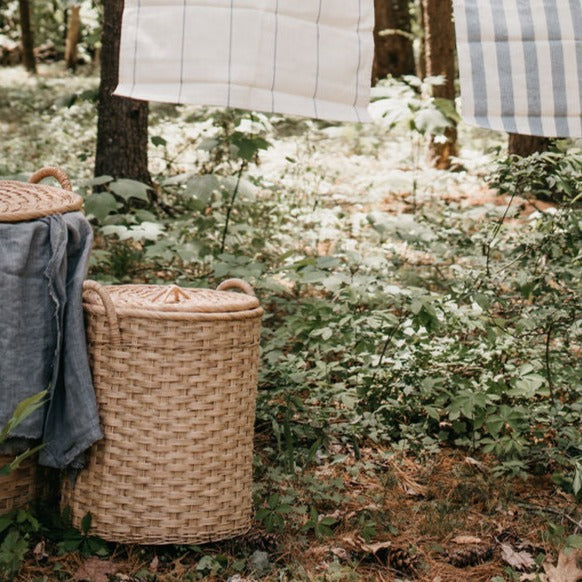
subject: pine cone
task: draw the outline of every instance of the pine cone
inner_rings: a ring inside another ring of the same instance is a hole
[[[243,539],[252,550],[259,550],[271,553],[275,551],[279,544],[279,537],[275,534],[257,530],[250,530]]]
[[[464,568],[478,565],[484,562],[491,560],[493,556],[493,548],[489,546],[485,546],[481,547],[465,547],[454,550],[447,553],[447,561],[452,565],[458,568]]]
[[[409,575],[415,572],[418,566],[418,556],[412,554],[409,550],[402,548],[390,548],[388,555],[388,564],[390,568],[402,574]]]

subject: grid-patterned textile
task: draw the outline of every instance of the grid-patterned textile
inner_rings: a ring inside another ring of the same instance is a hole
[[[222,106],[335,120],[356,121],[367,119],[373,51],[374,4],[369,0],[125,0],[121,40],[119,85],[115,94],[145,100]]]
[[[463,117],[469,122],[484,127],[514,133],[552,137],[582,137],[582,0],[454,0]]]

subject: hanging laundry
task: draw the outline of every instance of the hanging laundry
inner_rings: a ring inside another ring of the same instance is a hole
[[[462,114],[466,121],[484,127],[518,134],[552,137],[582,137],[582,2],[578,0],[455,0],[454,4],[462,102]]]
[[[0,223],[0,428],[6,424],[16,406],[24,399],[46,389],[49,395],[47,404],[28,417],[12,431],[5,452],[20,453],[32,442],[41,441],[45,445],[39,456],[39,463],[57,469],[77,464],[80,455],[102,436],[87,353],[82,304],[82,286],[87,270],[92,239],[92,227],[80,212],[68,212],[62,215],[51,215],[43,218],[15,223]]]
[[[231,107],[343,121],[367,121],[373,49],[374,0],[317,0],[309,2],[292,0],[126,0],[122,25],[118,95],[145,100]]]

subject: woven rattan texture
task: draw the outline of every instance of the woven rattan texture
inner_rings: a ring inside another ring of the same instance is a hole
[[[251,515],[252,453],[261,309],[255,310],[255,316],[205,321],[164,318],[119,315],[120,342],[112,345],[109,324],[103,310],[86,305],[88,338],[94,381],[105,438],[92,449],[87,469],[81,472],[73,491],[65,484],[64,503],[71,506],[74,523],[78,525],[87,511],[92,513],[92,532],[110,541],[151,544],[208,542],[235,536],[249,530]]]
[[[152,285],[121,285],[106,288],[119,314],[126,311],[143,310],[181,312],[189,314],[198,313],[212,313],[237,312],[256,309],[260,304],[256,297],[241,293],[226,292],[204,289],[181,288],[174,285],[163,287]],[[92,305],[98,306],[102,305],[100,299],[92,294],[87,294],[86,301]]]
[[[36,494],[35,471],[36,461],[30,458],[22,462],[19,468],[6,476],[0,476],[0,515],[13,509],[23,507],[34,501]],[[0,455],[0,467],[12,461],[14,457]]]
[[[7,180],[0,180],[0,222],[16,222],[36,219],[49,215],[81,210],[84,200],[78,195],[66,190],[40,184],[32,184]]]

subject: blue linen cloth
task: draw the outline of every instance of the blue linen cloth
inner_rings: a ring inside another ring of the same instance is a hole
[[[89,367],[82,307],[82,285],[86,274],[92,239],[91,226],[80,212],[72,212],[20,223],[0,223],[0,427],[6,423],[17,404],[25,398],[43,390],[49,390],[47,404],[29,417],[12,432],[12,453],[19,442],[24,446],[32,439],[41,440],[45,445],[39,456],[39,463],[54,468],[66,468],[96,441],[102,438],[96,401]]]

